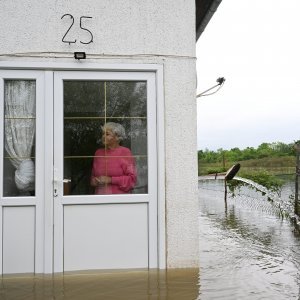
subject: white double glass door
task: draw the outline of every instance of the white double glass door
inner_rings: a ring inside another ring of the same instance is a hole
[[[1,266],[2,273],[44,273],[98,269],[153,268],[158,267],[157,212],[156,88],[155,74],[150,72],[28,71],[0,71],[1,83],[1,115],[3,120],[0,129],[4,137],[1,147],[1,228],[2,241]],[[115,142],[112,147],[109,141],[109,134],[113,135]]]

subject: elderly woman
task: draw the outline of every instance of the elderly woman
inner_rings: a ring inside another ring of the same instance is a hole
[[[120,146],[120,142],[125,138],[125,128],[120,124],[112,122],[107,122],[102,128],[103,133],[102,136],[102,142],[104,147],[97,150],[94,157],[91,178],[90,182],[91,186],[95,187],[95,194],[121,194],[130,193],[134,187],[136,182],[136,171],[135,162],[130,150],[126,147]]]

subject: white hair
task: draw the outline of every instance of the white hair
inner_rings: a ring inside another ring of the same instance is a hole
[[[119,141],[121,141],[126,138],[125,130],[123,126],[121,124],[113,122],[107,122],[101,127],[103,131],[107,129],[112,131],[118,137]]]

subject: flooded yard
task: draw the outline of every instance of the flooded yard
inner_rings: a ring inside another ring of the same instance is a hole
[[[299,265],[300,259],[300,238],[289,218],[282,218],[277,208],[267,198],[259,192],[243,187],[235,197],[228,195],[226,206],[224,200],[224,180],[219,180],[199,181],[200,225],[200,275],[199,280],[200,286],[199,299],[245,299],[249,300],[268,299],[300,299],[299,285],[300,281]],[[283,189],[281,197],[287,202],[293,183],[287,182]]]
[[[117,300],[121,299],[140,300],[211,300],[220,299],[225,300],[300,299],[300,237],[289,218],[282,218],[278,207],[268,200],[266,195],[245,186],[234,196],[229,193],[227,197],[227,206],[224,201],[224,180],[207,180],[199,182],[199,193],[200,269],[145,270],[84,272],[51,275],[18,275],[4,276],[0,281],[0,299],[6,300],[59,299],[90,299]],[[289,201],[289,196],[293,191],[293,182],[287,182],[280,197],[285,201]]]

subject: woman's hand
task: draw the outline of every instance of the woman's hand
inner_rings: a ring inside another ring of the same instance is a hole
[[[100,180],[102,183],[103,184],[110,184],[111,182],[112,181],[110,176],[100,176]]]
[[[106,184],[110,184],[111,182],[111,177],[109,176],[101,176],[97,177],[94,177],[96,181],[98,186],[104,185]]]

